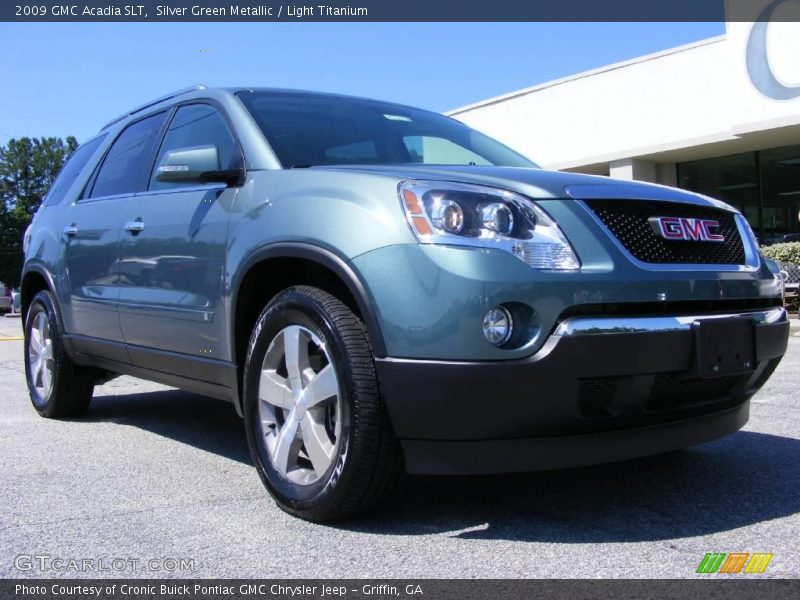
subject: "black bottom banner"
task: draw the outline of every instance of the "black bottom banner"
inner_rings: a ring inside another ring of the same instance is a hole
[[[220,580],[206,579],[184,580],[32,580],[0,580],[0,598],[70,600],[74,599],[131,600],[146,599],[169,600],[187,599],[196,600],[259,598],[302,600],[334,599],[338,600],[437,599],[469,600],[474,599],[558,599],[573,600],[610,598],[614,600],[675,599],[697,598],[712,599],[740,598],[758,600],[779,600],[800,598],[800,580],[708,579],[686,580],[398,580]]]

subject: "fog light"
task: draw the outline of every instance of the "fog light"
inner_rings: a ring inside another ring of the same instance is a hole
[[[482,326],[483,333],[487,341],[497,346],[503,346],[511,337],[513,326],[512,318],[510,312],[505,308],[501,306],[497,306],[488,311],[484,318]]]

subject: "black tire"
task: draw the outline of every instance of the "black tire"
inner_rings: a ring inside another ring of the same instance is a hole
[[[39,291],[34,298],[26,315],[24,350],[26,379],[32,404],[40,415],[47,418],[61,418],[77,416],[85,412],[90,403],[94,388],[94,369],[75,365],[66,353],[63,340],[63,325],[58,306],[52,294],[48,291]],[[32,331],[43,314],[48,326],[53,358],[47,360],[52,367],[51,383],[47,392],[36,388],[32,371],[31,357]]]
[[[281,509],[300,518],[317,522],[330,521],[359,515],[378,505],[395,491],[404,471],[401,448],[392,431],[388,415],[380,394],[371,346],[363,323],[346,305],[327,292],[309,286],[299,286],[285,289],[267,305],[258,318],[250,339],[245,365],[243,395],[245,424],[250,452],[259,475]],[[266,354],[271,343],[286,327],[299,326],[313,333],[324,343],[338,378],[341,430],[333,463],[319,480],[309,484],[298,484],[285,477],[275,466],[266,445],[264,427],[259,411],[259,383]]]

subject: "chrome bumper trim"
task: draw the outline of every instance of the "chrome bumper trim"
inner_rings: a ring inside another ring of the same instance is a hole
[[[750,319],[757,323],[779,323],[789,320],[785,308],[780,307],[768,310],[738,313],[689,316],[627,317],[582,317],[569,319],[558,325],[553,336],[593,335],[623,333],[684,331],[691,329],[692,323],[702,320],[726,318],[743,318]]]

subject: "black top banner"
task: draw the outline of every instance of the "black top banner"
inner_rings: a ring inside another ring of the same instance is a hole
[[[22,0],[4,0],[0,5],[0,21],[37,22],[265,22],[287,21],[344,22],[415,22],[555,22],[708,22],[768,20],[766,14],[752,15],[751,0],[419,0],[232,0],[224,1],[194,0],[133,0],[127,3],[113,0],[86,0],[79,2],[44,0],[29,2]],[[796,0],[776,0],[769,5],[771,14],[782,5]]]

